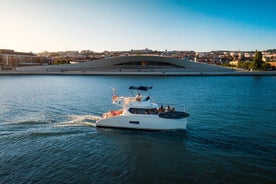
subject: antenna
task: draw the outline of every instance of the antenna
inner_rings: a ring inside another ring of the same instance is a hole
[[[113,95],[117,96],[117,89],[112,87],[111,87],[113,94]]]

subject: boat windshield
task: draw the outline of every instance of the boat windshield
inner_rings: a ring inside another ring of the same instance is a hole
[[[132,114],[158,114],[158,109],[156,108],[145,109],[143,108],[129,108],[129,112]]]

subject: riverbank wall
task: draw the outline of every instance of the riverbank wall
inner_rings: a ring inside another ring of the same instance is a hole
[[[247,72],[243,71],[227,72],[185,72],[179,71],[175,72],[167,71],[117,71],[87,71],[41,71],[0,71],[0,75],[79,75],[110,76],[276,76],[276,71],[261,71]]]

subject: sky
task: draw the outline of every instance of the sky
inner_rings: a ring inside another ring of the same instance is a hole
[[[107,50],[110,51],[127,51],[133,49],[143,49],[148,48],[154,50],[191,50],[198,51],[227,50],[233,50],[250,51],[272,49],[276,48],[276,16],[275,12],[276,0],[153,0],[0,0],[0,49],[11,49],[24,52],[32,52],[36,53],[46,51],[52,52],[59,51],[74,50],[78,51],[85,50],[89,50],[100,52]]]

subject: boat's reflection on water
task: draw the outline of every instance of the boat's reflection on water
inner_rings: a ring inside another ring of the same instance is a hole
[[[183,142],[184,144],[186,140],[188,140],[188,130],[137,130],[121,128],[96,128],[97,132],[102,135],[110,138],[118,143],[123,142],[129,142],[129,140],[133,144],[141,142],[147,142],[151,144],[150,142],[163,144],[172,143],[174,144],[179,143],[183,146]]]

